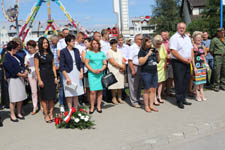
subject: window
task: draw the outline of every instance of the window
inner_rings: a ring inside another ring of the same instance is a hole
[[[203,8],[200,8],[200,13],[201,15],[204,10]]]
[[[200,9],[198,8],[193,8],[192,14],[195,15],[199,15],[200,13]]]

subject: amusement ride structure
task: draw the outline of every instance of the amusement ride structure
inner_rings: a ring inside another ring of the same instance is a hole
[[[21,30],[19,34],[19,37],[22,37],[23,42],[24,41],[30,29],[31,28],[36,16],[37,15],[40,8],[44,2],[47,2],[48,12],[48,26],[46,27],[45,36],[47,36],[49,30],[51,27],[53,31],[56,35],[57,33],[57,32],[54,25],[53,24],[54,20],[51,18],[51,14],[50,1],[55,2],[60,8],[67,17],[74,27],[77,28],[77,26],[69,13],[68,13],[60,0],[38,0],[38,1],[34,6],[31,11],[31,12],[28,16],[26,21]]]
[[[19,0],[2,0],[1,2],[1,6],[3,14],[8,21],[11,22],[16,22],[16,26],[18,26],[18,18],[19,10],[18,12],[19,8]],[[19,34],[19,30],[17,27],[17,35]]]

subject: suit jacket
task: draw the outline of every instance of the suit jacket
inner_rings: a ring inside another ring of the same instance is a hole
[[[3,66],[5,70],[5,74],[7,79],[10,78],[18,78],[17,74],[20,72],[22,73],[25,69],[25,67],[23,63],[18,62],[18,60],[12,56],[11,55],[10,53],[6,53],[3,64]],[[20,60],[17,56],[16,57]]]
[[[67,47],[63,49],[60,52],[60,71],[63,71],[61,72],[66,71],[68,73],[70,73],[73,69],[73,60],[71,55],[68,49],[67,48]],[[82,62],[80,56],[79,50],[77,48],[73,48],[74,54],[75,55],[76,67],[78,70],[79,72],[80,70],[80,69],[84,67]]]

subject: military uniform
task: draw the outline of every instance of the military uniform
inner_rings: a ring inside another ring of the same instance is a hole
[[[215,91],[219,91],[219,87],[220,88],[224,90],[225,90],[225,42],[220,39],[217,37],[215,37],[211,42],[210,47],[210,51],[213,55],[214,59],[214,66],[213,70],[214,76],[214,82],[213,87]]]

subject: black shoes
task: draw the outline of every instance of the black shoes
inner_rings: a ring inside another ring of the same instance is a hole
[[[92,111],[91,112],[89,108],[89,114],[93,114],[95,110],[95,109]]]
[[[97,112],[100,113],[102,113],[102,110],[98,110],[97,108]]]
[[[184,109],[184,104],[182,102],[178,102],[177,104],[180,109]]]
[[[3,127],[3,124],[0,120],[0,127]]]
[[[192,103],[185,101],[182,103],[185,105],[192,105]]]
[[[21,117],[17,115],[16,117],[21,120],[25,120],[25,117],[23,116]]]
[[[12,119],[10,116],[10,120],[13,122],[19,122],[19,120],[17,119]]]

